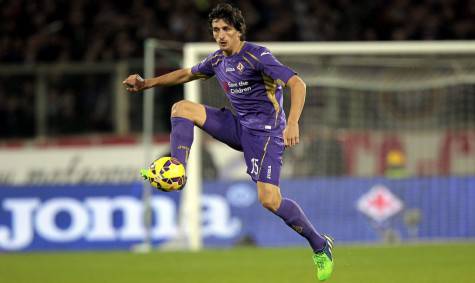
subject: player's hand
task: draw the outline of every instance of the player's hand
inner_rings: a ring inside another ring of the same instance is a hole
[[[284,143],[285,147],[288,148],[296,145],[299,144],[299,127],[298,123],[288,123],[283,133]]]
[[[146,84],[144,79],[139,75],[138,74],[134,74],[132,75],[131,75],[126,79],[122,82],[128,92],[134,93],[139,92],[145,89],[146,88]]]

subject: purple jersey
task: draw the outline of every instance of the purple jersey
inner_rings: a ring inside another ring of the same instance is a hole
[[[281,136],[286,124],[283,108],[283,87],[296,72],[279,62],[267,48],[254,44],[245,41],[242,49],[236,54],[229,56],[225,56],[221,50],[216,51],[210,55],[198,64],[192,67],[192,73],[208,78],[215,75],[237,113],[238,118],[241,125],[252,133],[259,135]]]

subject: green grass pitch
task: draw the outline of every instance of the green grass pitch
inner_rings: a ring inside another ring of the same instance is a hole
[[[11,254],[0,254],[0,282],[7,283],[57,282],[66,283],[78,282],[85,283],[120,283],[124,282],[137,283],[145,282],[168,283],[242,283],[265,282],[274,283],[285,282],[294,283],[317,282],[314,276],[314,268],[309,250],[304,248],[237,248],[209,250],[195,253],[185,252],[166,252],[156,251],[146,254],[139,254],[124,252],[86,252]],[[336,264],[333,277],[326,282],[382,282],[386,283],[395,282],[435,283],[440,282],[475,282],[475,243],[453,243],[451,244],[434,244],[379,246],[337,246],[335,250]]]

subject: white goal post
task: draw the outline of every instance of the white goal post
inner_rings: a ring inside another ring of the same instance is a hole
[[[272,42],[258,43],[266,46],[280,60],[279,56],[305,56],[304,59],[310,56],[345,56],[349,55],[373,57],[377,60],[379,56],[429,56],[433,55],[456,56],[466,54],[475,57],[475,41],[418,41],[416,42],[284,42]],[[203,248],[203,242],[201,231],[201,196],[202,192],[201,143],[201,130],[195,128],[194,143],[190,154],[187,171],[188,181],[186,188],[182,193],[180,216],[181,231],[186,233],[187,244],[186,248],[195,251]],[[184,56],[183,67],[191,67],[198,63],[217,48],[216,43],[189,43],[184,45]],[[204,103],[202,99],[205,95],[200,88],[201,81],[194,81],[185,85],[185,99],[200,103]],[[319,79],[318,73],[306,77],[302,75],[308,86],[317,86],[321,84],[333,84],[344,85],[346,81],[338,79],[338,73],[335,77]],[[460,77],[452,78],[453,82],[457,80],[475,82],[475,78],[472,73],[464,77],[463,73]],[[144,59],[153,65],[154,57],[150,56]],[[377,88],[380,86],[369,86],[366,83],[365,88]],[[396,87],[404,87],[404,81]],[[357,81],[347,83],[352,86]],[[146,50],[145,54],[152,54]]]

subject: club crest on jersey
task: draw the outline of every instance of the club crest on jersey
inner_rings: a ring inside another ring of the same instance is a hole
[[[244,65],[240,62],[239,62],[236,68],[242,73],[244,69]]]

